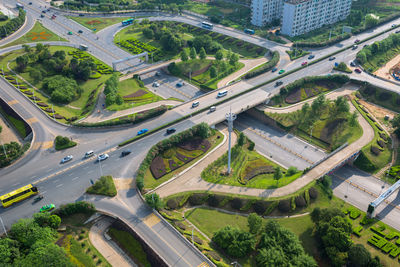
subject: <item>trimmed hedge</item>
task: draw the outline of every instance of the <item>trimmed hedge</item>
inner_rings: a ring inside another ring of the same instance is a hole
[[[270,70],[271,70],[278,64],[280,57],[279,53],[277,51],[273,51],[275,52],[272,52],[272,56],[271,60],[270,60],[261,67],[252,71],[248,72],[244,77],[245,79],[249,79],[262,74]]]
[[[117,192],[112,176],[103,176],[85,191],[90,194],[92,194],[103,195],[113,197],[117,195]]]
[[[96,210],[93,204],[88,202],[82,201],[78,201],[78,202],[66,204],[67,205],[61,205],[60,208],[56,209],[53,213],[59,216],[64,217],[62,216],[67,216],[78,213],[93,214]]]

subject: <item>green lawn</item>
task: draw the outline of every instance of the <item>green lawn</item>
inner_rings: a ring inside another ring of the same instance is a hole
[[[150,267],[151,265],[147,258],[147,256],[142,246],[132,235],[127,232],[111,227],[108,232],[109,234],[112,238],[129,256],[137,261],[142,265],[140,266]]]
[[[122,105],[114,104],[107,107],[108,110],[115,111],[127,109],[159,101],[164,100],[162,97],[153,93],[145,87],[140,85],[136,79],[127,79],[120,82],[118,86],[118,92],[122,97],[130,95],[135,93],[141,90],[146,92],[144,95],[132,97],[128,99],[124,99],[124,103]]]
[[[107,27],[115,24],[120,23],[124,20],[129,19],[128,17],[120,17],[110,18],[90,17],[83,17],[67,16],[68,18],[73,20],[87,28],[91,30],[97,29],[95,31],[99,31]]]
[[[292,60],[295,60],[304,56],[310,54],[310,52],[300,49],[295,49],[293,50],[286,50],[286,52],[289,56],[291,61]]]
[[[374,166],[370,168],[366,168],[361,157],[360,157],[355,161],[355,165],[367,172],[375,173],[391,162],[392,156],[391,140],[388,136],[388,142],[386,142],[385,148],[381,150],[378,156],[371,152],[371,146],[378,147],[377,141],[384,140],[380,137],[379,133],[386,135],[384,132],[379,130],[374,122],[367,115],[354,100],[352,100],[357,109],[368,122],[374,130],[374,137],[372,141],[362,148],[362,151],[364,154]]]
[[[9,21],[9,19],[2,21],[0,21],[0,27],[1,27],[8,23]],[[0,14],[2,14],[1,11]]]
[[[21,138],[25,138],[27,136],[25,126],[23,122],[11,116],[6,114],[0,106],[0,113],[1,113],[6,117],[8,121],[12,124],[19,134]]]
[[[290,131],[304,139],[326,150],[333,150],[346,142],[351,143],[359,139],[362,135],[363,131],[357,121],[355,125],[350,125],[349,121],[351,114],[349,113],[332,116],[330,109],[327,108],[321,113],[319,118],[314,118],[314,121],[311,136],[311,128],[299,123],[302,119],[301,111],[300,110],[289,113],[266,113],[267,116],[277,121],[285,130]],[[333,126],[337,122],[339,123],[335,126]]]
[[[57,35],[43,26],[40,22],[36,22],[33,28],[27,33],[23,36],[16,40],[3,46],[3,47],[7,47],[26,43],[42,42],[53,41],[67,41],[67,40]]]
[[[222,174],[227,167],[227,153],[226,153],[203,170],[201,175],[204,180],[211,183],[222,184],[245,187],[267,189],[281,187],[291,183],[302,175],[302,172],[298,172],[292,175],[288,176],[285,173],[278,181],[274,179],[274,174],[272,173],[258,175],[248,181],[244,177],[249,173],[265,166],[270,166],[273,168],[280,166],[275,163],[270,161],[255,151],[249,151],[244,145],[243,147],[235,146],[232,152],[232,174],[228,176]],[[281,167],[283,173],[287,170]]]
[[[207,152],[195,159],[169,173],[166,174],[158,179],[155,179],[152,174],[149,167],[147,170],[144,177],[144,188],[147,189],[152,189],[156,187],[164,182],[169,180],[170,179],[175,175],[179,173],[185,169],[189,167],[202,158],[210,151],[215,147],[222,142],[223,138],[221,133],[217,131],[215,135],[212,136],[207,139],[211,144],[211,146]],[[183,149],[179,150],[180,153],[184,153]],[[220,136],[220,138],[216,137]]]
[[[101,178],[94,183],[94,185],[90,186],[86,191],[87,193],[92,194],[103,195],[113,197],[117,195],[117,192],[112,176],[102,176]]]
[[[86,81],[78,81],[78,85],[82,88],[82,92],[80,97],[67,105],[52,103],[49,98],[45,93],[40,90],[35,90],[35,96],[41,99],[41,101],[54,108],[55,113],[57,113],[65,117],[65,118],[78,117],[78,118],[82,117],[82,110],[85,106],[88,100],[90,93],[100,85],[100,84],[105,82],[112,74],[103,74],[100,78],[96,79],[90,79]],[[18,56],[24,54],[24,50],[17,50],[0,57],[0,65],[6,73],[7,69],[7,62],[14,59]],[[39,89],[42,87],[42,81],[35,82],[30,76],[28,71],[30,67],[28,67],[25,72],[19,73],[19,75]],[[66,52],[68,61],[73,57],[67,53],[71,51],[76,51],[76,49],[71,47],[56,46],[52,46],[49,48],[51,53],[54,53],[55,51],[62,50]],[[15,61],[10,63],[10,67],[14,69],[16,65]],[[92,57],[95,62],[99,62],[104,64],[97,59]],[[63,118],[61,122],[66,122]],[[20,84],[23,81],[19,80]]]
[[[400,46],[397,46],[392,48],[385,52],[381,52],[375,53],[368,57],[367,58],[367,62],[366,62],[362,65],[364,69],[368,70],[370,72],[374,72],[391,60],[391,59],[400,54]]]

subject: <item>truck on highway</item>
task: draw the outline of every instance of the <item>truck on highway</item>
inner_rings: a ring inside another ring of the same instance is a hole
[[[84,45],[85,44],[80,44],[79,47],[79,49],[83,51],[87,51],[88,50],[88,46]]]

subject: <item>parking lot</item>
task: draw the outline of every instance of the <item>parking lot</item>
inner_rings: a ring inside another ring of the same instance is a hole
[[[166,99],[171,97],[180,99],[186,101],[203,94],[201,90],[194,86],[184,81],[177,77],[169,75],[161,70],[159,71],[154,71],[144,74],[140,75],[142,80],[147,88],[153,92],[161,96]]]

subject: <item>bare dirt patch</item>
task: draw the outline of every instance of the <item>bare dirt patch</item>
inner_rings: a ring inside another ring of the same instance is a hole
[[[396,112],[390,110],[364,100],[360,99],[359,102],[376,118],[380,121],[383,121],[385,116],[388,115],[391,121],[397,114]],[[385,127],[388,131],[392,131],[393,130],[390,124],[389,123],[384,125]]]
[[[344,123],[346,120],[343,118],[338,118],[340,119],[336,119],[331,122],[327,123],[321,132],[320,139],[327,143],[331,144],[332,140],[332,136],[335,132],[338,127],[340,127],[340,124]]]
[[[130,98],[139,97],[144,95],[148,93],[149,92],[147,92],[144,90],[141,89],[139,90],[134,93],[133,93],[122,97],[125,98]]]
[[[11,125],[9,128],[8,124],[2,116],[0,114],[0,126],[2,127],[2,131],[0,133],[0,140],[4,143],[9,143],[13,141],[18,143],[22,143],[19,140],[18,136],[11,127]]]

